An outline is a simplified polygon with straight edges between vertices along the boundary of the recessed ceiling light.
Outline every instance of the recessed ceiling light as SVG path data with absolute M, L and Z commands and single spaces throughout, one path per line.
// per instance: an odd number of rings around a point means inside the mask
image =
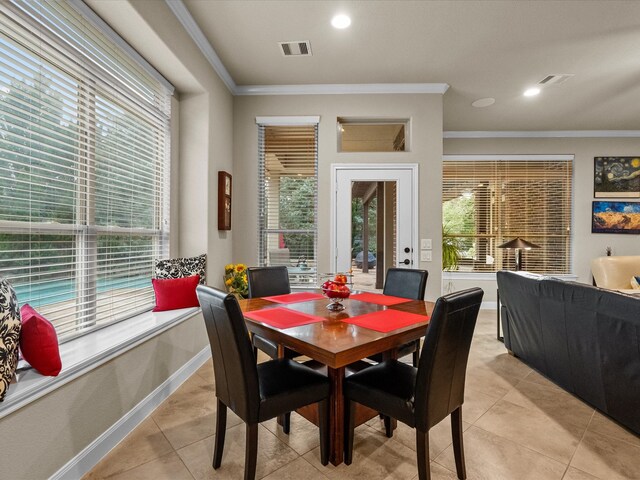
M 526 90 L 525 91 L 523 94 L 525 96 L 530 97 L 538 95 L 541 91 L 541 89 L 536 87 L 534 87 Z
M 332 26 L 335 28 L 340 29 L 344 29 L 350 26 L 351 22 L 351 20 L 349 16 L 343 14 L 339 14 L 339 15 L 334 16 L 331 21 Z
M 495 98 L 489 97 L 485 97 L 487 98 L 482 98 L 475 101 L 470 104 L 474 107 L 479 108 L 487 107 L 493 105 L 495 102 Z

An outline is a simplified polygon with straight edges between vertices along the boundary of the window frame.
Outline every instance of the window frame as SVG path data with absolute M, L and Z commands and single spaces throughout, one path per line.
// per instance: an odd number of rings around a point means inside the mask
M 59 71 L 58 77 L 74 81 L 64 88 L 76 97 L 66 98 L 76 111 L 75 126 L 79 140 L 73 146 L 73 175 L 75 179 L 73 214 L 70 223 L 0 220 L 0 234 L 19 235 L 69 235 L 75 252 L 69 259 L 69 280 L 75 284 L 74 295 L 67 307 L 83 313 L 63 317 L 58 327 L 62 329 L 61 343 L 149 311 L 153 306 L 144 302 L 136 306 L 137 293 L 130 294 L 128 303 L 121 305 L 122 315 L 109 313 L 98 319 L 100 297 L 99 282 L 101 265 L 106 264 L 99 257 L 100 238 L 116 235 L 127 235 L 131 238 L 148 237 L 151 258 L 165 257 L 169 253 L 171 146 L 171 97 L 174 87 L 88 7 L 83 2 L 72 0 L 67 5 L 48 2 L 22 6 L 19 1 L 6 3 L 3 22 L 12 27 L 2 34 L 39 71 Z M 128 227 L 111 225 L 113 219 L 100 225 L 96 223 L 97 205 L 100 205 L 98 175 L 96 168 L 101 159 L 96 152 L 99 132 L 98 123 L 110 118 L 109 110 L 97 112 L 110 106 L 131 114 L 124 118 L 129 135 L 138 135 L 143 127 L 154 134 L 160 148 L 155 145 L 143 183 L 149 185 L 148 204 L 152 228 L 132 225 Z M 65 32 L 78 32 L 79 43 L 86 42 L 92 48 L 74 50 L 78 44 L 56 37 L 55 28 L 60 28 Z M 34 15 L 40 9 L 52 8 L 64 20 L 52 30 L 53 20 Z M 74 68 L 88 58 L 93 60 L 84 75 L 79 75 Z M 101 52 L 101 45 L 107 45 L 107 63 L 101 63 L 101 58 L 88 52 Z M 46 46 L 35 50 L 30 36 L 23 37 L 23 31 L 27 31 Z M 104 164 L 117 167 L 127 164 L 117 156 L 121 151 L 114 153 L 115 162 Z M 137 84 L 117 83 L 129 73 Z M 19 63 L 8 55 L 4 59 L 10 66 Z M 127 90 L 127 97 L 118 102 L 118 92 Z M 135 184 L 123 183 L 121 187 L 135 191 Z M 95 82 L 97 71 L 104 75 L 104 81 Z M 133 146 L 128 154 L 141 153 Z M 118 278 L 112 271 L 104 278 Z M 32 126 L 18 128 L 30 133 Z M 130 248 L 125 255 L 133 255 L 135 248 Z M 63 117 L 54 118 L 54 122 L 65 121 Z M 148 270 L 153 273 L 153 266 L 150 260 Z M 26 73 L 15 77 L 30 78 Z M 149 144 L 141 143 L 142 148 L 149 148 Z M 79 22 L 87 28 L 78 29 Z M 142 96 L 143 92 L 149 96 L 146 100 Z M 7 277 L 12 280 L 9 269 Z M 110 212 L 109 217 L 118 215 Z
M 566 249 L 567 255 L 566 260 L 567 270 L 563 272 L 544 272 L 559 276 L 574 276 L 573 254 L 574 250 L 574 221 L 573 214 L 574 210 L 575 156 L 571 154 L 535 154 L 513 155 L 506 154 L 494 155 L 480 155 L 468 154 L 460 155 L 450 154 L 443 156 L 443 195 L 442 206 L 444 206 L 445 198 L 444 192 L 446 176 L 444 171 L 447 161 L 480 162 L 486 161 L 499 162 L 516 162 L 520 161 L 551 162 L 569 162 L 570 178 L 568 182 L 570 191 L 567 197 L 569 202 L 568 206 L 568 241 Z M 505 236 L 500 229 L 497 233 L 468 235 L 453 235 L 454 237 L 475 238 L 485 237 L 494 239 L 496 252 L 495 261 L 493 269 L 481 270 L 469 270 L 465 269 L 451 270 L 443 270 L 447 275 L 459 275 L 480 276 L 484 275 L 495 276 L 495 272 L 506 267 L 512 263 L 510 259 L 504 260 L 508 254 L 506 249 L 502 255 L 496 246 L 511 239 L 519 234 L 510 233 Z M 524 235 L 526 239 L 535 242 L 535 240 Z M 443 219 L 443 234 L 446 226 Z M 499 181 L 498 176 L 494 181 Z
M 357 153 L 376 154 L 399 154 L 411 152 L 411 118 L 400 118 L 392 117 L 388 118 L 378 117 L 337 117 L 336 121 L 337 139 L 337 152 L 343 154 Z M 367 127 L 399 125 L 403 126 L 403 132 L 402 149 L 382 150 L 375 149 L 371 150 L 353 150 L 345 149 L 343 145 L 343 139 L 344 125 Z
M 271 117 L 261 116 L 255 118 L 258 129 L 258 221 L 257 227 L 258 241 L 258 265 L 263 266 L 269 265 L 267 236 L 274 234 L 307 234 L 313 236 L 313 260 L 308 267 L 308 272 L 292 272 L 291 268 L 297 266 L 292 263 L 295 259 L 290 260 L 289 271 L 291 289 L 312 287 L 318 284 L 317 258 L 318 250 L 317 244 L 318 240 L 318 168 L 319 160 L 318 141 L 320 116 L 277 116 Z M 264 129 L 268 127 L 313 127 L 315 131 L 315 148 L 314 177 L 315 183 L 314 208 L 314 228 L 308 229 L 269 228 L 264 224 L 265 215 L 261 211 L 267 208 L 266 189 L 264 143 Z

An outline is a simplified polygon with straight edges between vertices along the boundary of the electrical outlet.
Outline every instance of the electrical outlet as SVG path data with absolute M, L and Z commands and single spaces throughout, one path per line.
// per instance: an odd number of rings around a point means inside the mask
M 429 262 L 432 261 L 432 252 L 428 250 L 424 250 L 420 252 L 420 260 L 423 261 Z
M 421 250 L 431 250 L 432 248 L 432 239 L 421 239 Z

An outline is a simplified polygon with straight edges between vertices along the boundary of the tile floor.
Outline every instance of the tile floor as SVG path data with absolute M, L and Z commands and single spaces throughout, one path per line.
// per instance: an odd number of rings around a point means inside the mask
M 482 311 L 475 334 L 467 373 L 466 400 L 463 409 L 466 466 L 469 479 L 541 480 L 552 479 L 579 480 L 640 479 L 640 438 L 621 427 L 506 353 L 504 346 L 495 340 L 495 311 Z M 215 472 L 211 467 L 213 444 L 215 404 L 212 364 L 209 360 L 148 418 L 98 464 L 84 479 L 190 480 L 242 478 L 244 461 L 244 424 L 231 413 L 228 420 L 225 449 L 221 468 Z M 262 424 L 259 430 L 259 452 L 256 478 L 268 480 L 297 479 L 321 480 L 332 479 L 417 479 L 414 431 L 400 424 L 392 439 L 385 438 L 381 421 L 375 419 L 357 428 L 353 464 L 322 467 L 319 460 L 318 429 L 303 418 L 293 414 L 290 436 L 283 435 L 273 420 Z M 445 420 L 431 430 L 430 458 L 432 479 L 456 479 L 449 421 Z

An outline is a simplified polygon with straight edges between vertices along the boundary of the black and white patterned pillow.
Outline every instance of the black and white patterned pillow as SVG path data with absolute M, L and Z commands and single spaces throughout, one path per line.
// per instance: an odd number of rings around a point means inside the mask
M 6 279 L 0 279 L 0 402 L 3 401 L 4 397 L 15 372 L 18 362 L 18 357 L 19 339 L 21 327 L 20 315 L 14 289 Z
M 196 275 L 200 275 L 200 284 L 206 284 L 206 253 L 195 257 L 181 258 L 162 260 L 156 261 L 155 270 L 155 276 L 157 279 L 180 278 Z

